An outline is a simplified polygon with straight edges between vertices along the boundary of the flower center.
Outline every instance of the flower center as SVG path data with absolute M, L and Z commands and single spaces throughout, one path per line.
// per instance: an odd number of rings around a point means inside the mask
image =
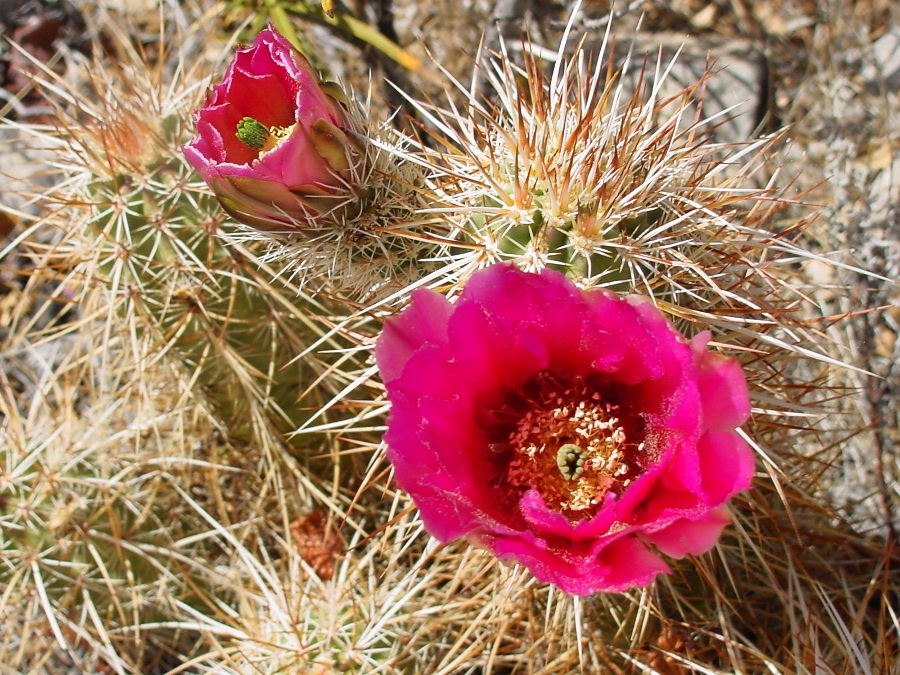
M 262 154 L 274 148 L 291 135 L 296 124 L 285 127 L 274 126 L 268 127 L 251 117 L 244 117 L 237 124 L 236 137 L 244 144 Z
M 628 390 L 622 386 L 603 382 L 598 378 L 575 378 L 544 371 L 529 380 L 519 393 L 507 397 L 502 405 L 492 410 L 496 424 L 488 431 L 492 449 L 501 451 L 507 462 L 501 481 L 508 489 L 520 494 L 531 488 L 536 489 L 549 507 L 579 519 L 590 517 L 608 493 L 620 494 L 643 471 L 649 460 L 650 453 L 641 416 L 629 412 L 624 396 Z

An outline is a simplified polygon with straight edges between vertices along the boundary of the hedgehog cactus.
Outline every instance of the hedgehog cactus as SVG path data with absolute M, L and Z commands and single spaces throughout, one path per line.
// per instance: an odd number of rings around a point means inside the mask
M 111 325 L 124 319 L 138 339 L 154 344 L 158 356 L 167 352 L 177 357 L 186 368 L 188 382 L 204 393 L 233 440 L 258 441 L 265 426 L 287 435 L 341 388 L 340 374 L 321 384 L 327 365 L 313 354 L 297 359 L 328 331 L 324 321 L 334 311 L 298 288 L 279 264 L 265 265 L 258 260 L 265 247 L 262 242 L 229 243 L 226 236 L 236 228 L 226 223 L 213 198 L 201 188 L 179 148 L 189 139 L 189 113 L 182 102 L 168 110 L 129 99 L 127 109 L 120 100 L 97 109 L 98 125 L 68 138 L 72 174 L 77 178 L 77 194 L 69 198 L 83 205 L 79 218 L 84 230 L 82 239 L 93 253 L 93 274 L 105 283 L 112 307 L 108 316 Z M 323 339 L 322 350 L 348 346 L 334 338 Z
M 153 344 L 155 358 L 170 352 L 186 367 L 187 386 L 203 391 L 231 439 L 258 442 L 270 429 L 283 436 L 298 429 L 360 375 L 361 367 L 352 342 L 333 329 L 358 299 L 383 297 L 402 289 L 428 268 L 424 260 L 443 247 L 448 227 L 426 213 L 425 170 L 402 152 L 403 137 L 369 120 L 356 102 L 346 100 L 332 84 L 319 83 L 306 59 L 270 26 L 247 49 L 240 49 L 225 75 L 193 117 L 196 96 L 185 81 L 168 96 L 158 80 L 147 92 L 126 82 L 94 82 L 98 102 L 79 100 L 80 112 L 94 119 L 92 125 L 70 124 L 63 140 L 70 186 L 66 202 L 78 205 L 75 218 L 84 232 L 67 240 L 88 248 L 87 273 L 107 286 L 109 331 L 124 319 L 131 337 Z M 227 213 L 256 229 L 229 221 L 192 169 L 197 169 Z M 246 131 L 248 124 L 270 139 L 254 149 Z M 253 87 L 268 87 L 263 98 L 247 98 Z
M 777 230 L 767 220 L 786 203 L 780 194 L 752 184 L 768 141 L 732 147 L 713 144 L 685 113 L 702 86 L 688 87 L 674 108 L 653 89 L 626 96 L 604 61 L 560 54 L 551 77 L 532 59 L 522 71 L 503 53 L 488 69 L 497 108 L 472 97 L 440 108 L 414 100 L 431 141 L 413 140 L 367 119 L 355 99 L 335 95 L 270 27 L 250 50 L 242 50 L 203 106 L 181 58 L 175 75 L 133 57 L 120 80 L 97 68 L 92 101 L 70 91 L 58 159 L 67 179 L 48 193 L 61 207 L 46 219 L 62 228 L 61 240 L 38 256 L 41 274 L 64 274 L 58 293 L 79 303 L 78 324 L 51 327 L 48 342 L 78 329 L 87 345 L 39 383 L 44 391 L 80 392 L 58 408 L 77 420 L 78 435 L 15 418 L 17 402 L 9 403 L 2 438 L 15 440 L 0 466 L 0 515 L 9 595 L 35 593 L 59 645 L 66 642 L 57 617 L 82 613 L 70 623 L 108 652 L 110 628 L 193 630 L 197 643 L 178 648 L 179 667 L 203 670 L 445 672 L 527 668 L 548 673 L 645 666 L 661 653 L 715 672 L 777 670 L 776 652 L 805 649 L 802 636 L 784 648 L 785 627 L 807 620 L 765 604 L 804 594 L 798 607 L 844 587 L 819 567 L 778 548 L 807 534 L 834 515 L 815 501 L 816 484 L 786 485 L 803 460 L 788 456 L 795 444 L 781 417 L 808 415 L 814 386 L 791 381 L 800 354 L 825 359 L 798 311 L 807 299 L 794 287 L 797 261 L 816 257 L 790 239 L 804 223 Z M 679 470 L 656 487 L 657 467 L 630 467 L 556 510 L 492 499 L 496 455 L 514 432 L 522 442 L 505 490 L 519 497 L 539 471 L 522 469 L 545 419 L 556 419 L 550 396 L 558 385 L 561 410 L 610 393 L 622 399 L 593 406 L 593 420 L 612 441 L 584 448 L 568 440 L 544 458 L 547 495 L 585 485 L 605 446 L 656 448 L 670 401 L 686 401 L 677 417 L 703 461 L 692 471 L 691 452 L 670 459 Z M 632 587 L 633 555 L 644 554 L 640 585 L 661 570 L 647 544 L 676 559 L 710 550 L 725 526 L 714 555 L 677 563 L 652 589 L 571 599 L 538 578 L 574 594 Z M 669 382 L 697 382 L 669 393 L 636 377 L 663 335 L 672 355 Z M 569 569 L 564 583 L 546 568 L 587 560 L 591 539 L 616 552 L 584 583 Z M 541 301 L 492 281 L 499 274 L 566 291 Z M 138 601 L 149 588 L 176 620 L 148 627 Z M 256 111 L 250 94 L 256 76 L 291 105 Z M 657 327 L 641 339 L 616 312 L 626 305 Z M 438 544 L 424 535 L 438 521 L 442 541 L 466 534 L 498 557 L 461 543 Z M 750 447 L 763 453 L 771 476 L 753 474 Z M 753 479 L 756 489 L 732 502 L 735 525 L 726 526 L 726 504 Z M 386 394 L 367 357 L 382 332 L 378 360 Z M 478 410 L 513 416 L 486 428 Z M 510 551 L 510 531 L 518 526 L 527 550 Z M 394 407 L 386 447 L 380 436 L 388 402 Z M 651 442 L 644 438 L 647 405 L 656 415 Z M 565 517 L 602 505 L 578 526 Z M 676 641 L 679 627 L 689 628 L 697 645 Z M 116 403 L 116 424 L 96 422 Z M 623 510 L 612 502 L 627 493 L 636 500 Z M 183 566 L 183 580 L 166 570 L 168 560 Z M 531 407 L 539 413 L 533 429 L 523 423 Z M 312 87 L 313 106 L 297 98 Z
M 349 503 L 339 479 L 357 481 L 352 459 L 337 458 L 328 433 L 294 433 L 315 415 L 321 423 L 358 414 L 352 406 L 330 406 L 339 393 L 367 380 L 357 336 L 335 330 L 356 307 L 352 297 L 396 292 L 419 273 L 419 259 L 440 246 L 439 237 L 409 236 L 436 219 L 416 213 L 422 207 L 423 170 L 394 156 L 395 135 L 375 124 L 383 142 L 362 145 L 353 176 L 366 190 L 352 223 L 339 221 L 280 240 L 256 237 L 229 221 L 181 151 L 193 132 L 191 111 L 198 106 L 198 75 L 182 69 L 187 59 L 177 53 L 157 70 L 123 42 L 119 72 L 97 64 L 86 96 L 62 83 L 56 91 L 62 129 L 55 138 L 34 129 L 43 142 L 53 143 L 62 180 L 41 197 L 57 207 L 33 227 L 56 231 L 52 250 L 31 249 L 38 264 L 32 287 L 54 276 L 57 298 L 77 307 L 75 323 L 51 322 L 45 339 L 53 343 L 75 331 L 78 348 L 37 386 L 84 393 L 63 412 L 34 406 L 36 420 L 70 414 L 84 438 L 74 458 L 59 458 L 70 446 L 56 432 L 54 452 L 27 420 L 0 428 L 0 447 L 8 437 L 16 441 L 0 464 L 0 497 L 4 568 L 0 580 L 12 596 L 41 589 L 29 611 L 45 619 L 60 648 L 67 649 L 69 627 L 103 641 L 107 632 L 165 618 L 197 617 L 200 606 L 246 592 L 240 576 L 278 548 L 290 551 L 289 522 L 323 499 L 333 512 Z M 146 672 L 154 657 L 129 656 L 117 646 L 108 648 L 108 658 L 136 672 Z M 216 565 L 229 565 L 238 582 L 227 582 L 205 595 Z M 30 319 L 24 307 L 14 322 L 16 339 L 29 340 Z M 346 112 L 355 134 L 370 126 L 354 103 Z M 118 428 L 96 422 L 106 406 L 117 412 Z M 138 608 L 141 597 L 150 598 L 150 608 Z M 169 82 L 169 67 L 181 73 Z
M 161 351 L 170 351 L 184 364 L 197 386 L 204 391 L 233 438 L 254 439 L 253 426 L 269 423 L 284 434 L 297 428 L 310 408 L 317 409 L 323 400 L 305 391 L 324 370 L 312 358 L 294 361 L 317 337 L 314 313 L 325 314 L 326 310 L 308 298 L 299 299 L 289 280 L 275 280 L 255 262 L 252 247 L 225 245 L 218 233 L 223 226 L 212 199 L 188 188 L 190 170 L 178 157 L 143 169 L 153 180 L 137 186 L 123 175 L 85 185 L 86 194 L 96 205 L 87 221 L 87 237 L 93 241 L 98 263 L 96 269 L 107 281 L 118 311 L 140 328 L 140 338 L 154 340 Z
M 551 72 L 535 57 L 526 57 L 524 71 L 508 58 L 499 58 L 485 68 L 495 106 L 474 99 L 448 110 L 416 103 L 433 128 L 440 154 L 429 153 L 443 200 L 441 211 L 468 244 L 468 272 L 496 261 L 513 261 L 526 270 L 558 269 L 585 286 L 601 286 L 620 293 L 640 293 L 661 302 L 692 307 L 700 297 L 707 303 L 753 305 L 754 301 L 726 293 L 722 286 L 743 283 L 742 297 L 750 298 L 765 284 L 752 268 L 762 251 L 771 250 L 776 238 L 765 222 L 784 205 L 776 190 L 754 184 L 772 139 L 730 144 L 713 142 L 714 123 L 695 114 L 701 108 L 706 77 L 673 95 L 661 96 L 661 82 L 647 83 L 642 69 L 631 92 L 623 71 L 614 69 L 605 40 L 597 56 L 589 60 L 583 52 L 567 55 L 562 44 Z
M 165 656 L 153 649 L 160 642 L 178 643 L 163 636 L 114 634 L 113 628 L 169 619 L 178 603 L 197 606 L 208 585 L 201 574 L 192 574 L 192 587 L 186 588 L 183 572 L 195 565 L 192 558 L 179 552 L 178 539 L 196 532 L 197 522 L 172 491 L 169 467 L 180 463 L 175 417 L 164 409 L 177 409 L 177 400 L 163 393 L 157 401 L 140 403 L 117 389 L 114 394 L 98 395 L 76 413 L 63 400 L 54 406 L 39 402 L 25 419 L 0 396 L 0 414 L 5 422 L 0 432 L 0 582 L 5 592 L 0 611 L 6 642 L 15 630 L 21 630 L 22 649 L 17 655 L 4 654 L 4 665 L 17 670 L 28 657 L 27 642 L 41 643 L 41 638 L 29 632 L 46 631 L 43 658 L 47 658 L 50 643 L 65 651 L 72 636 L 90 640 L 92 635 L 103 645 L 98 651 L 105 662 L 125 662 L 131 672 L 147 672 Z M 56 428 L 39 422 L 55 414 Z M 191 552 L 199 560 L 204 554 L 200 545 Z M 100 672 L 87 666 L 83 672 Z M 120 445 L 133 448 L 124 453 Z

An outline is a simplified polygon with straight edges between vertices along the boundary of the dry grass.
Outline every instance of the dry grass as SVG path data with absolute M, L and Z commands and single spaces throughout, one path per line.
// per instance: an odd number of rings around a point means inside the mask
M 58 110 L 58 128 L 20 124 L 21 142 L 50 146 L 52 184 L 14 214 L 24 223 L 0 254 L 20 302 L 4 306 L 0 411 L 0 673 L 262 673 L 893 673 L 900 626 L 897 571 L 898 385 L 898 183 L 882 150 L 897 148 L 897 93 L 861 82 L 854 69 L 874 65 L 871 40 L 900 20 L 887 8 L 835 5 L 822 17 L 816 7 L 769 4 L 740 12 L 719 9 L 718 33 L 757 38 L 762 26 L 773 32 L 772 60 L 786 75 L 774 98 L 775 114 L 794 125 L 780 137 L 719 146 L 706 139 L 703 121 L 689 117 L 699 86 L 672 101 L 652 91 L 627 96 L 609 71 L 562 60 L 556 78 L 543 89 L 536 64 L 521 72 L 508 62 L 487 73 L 500 112 L 453 86 L 449 98 L 426 104 L 435 74 L 411 74 L 405 101 L 428 132 L 399 148 L 383 123 L 378 149 L 424 177 L 406 204 L 417 212 L 415 227 L 390 229 L 392 257 L 407 244 L 431 261 L 416 280 L 408 266 L 377 278 L 390 290 L 341 300 L 344 281 L 311 289 L 295 271 L 309 247 L 272 248 L 232 230 L 177 151 L 190 134 L 189 116 L 227 52 L 214 14 L 189 5 L 181 19 L 156 25 L 151 52 L 139 50 L 108 18 L 97 18 L 117 56 L 78 64 L 85 76 L 76 87 L 47 72 L 36 78 Z M 408 495 L 396 491 L 379 442 L 386 406 L 367 352 L 382 316 L 404 302 L 410 283 L 453 289 L 476 267 L 510 258 L 532 268 L 580 261 L 583 282 L 650 294 L 686 331 L 712 327 L 719 346 L 742 359 L 753 392 L 754 420 L 745 430 L 758 455 L 755 488 L 731 506 L 735 521 L 711 554 L 679 563 L 671 576 L 631 593 L 572 599 L 460 541 L 441 547 L 426 534 Z M 438 23 L 423 22 L 421 36 L 445 54 L 443 80 L 467 82 L 462 31 L 443 41 Z M 656 29 L 686 26 L 701 8 L 648 6 L 647 23 Z M 422 3 L 397 3 L 402 42 L 411 41 Z M 557 40 L 559 16 L 535 16 L 532 35 Z M 302 36 L 330 55 L 344 44 L 317 28 Z M 597 229 L 581 236 L 572 226 L 590 201 Z M 591 202 L 590 183 L 601 175 L 610 189 L 600 204 Z M 808 49 L 802 64 L 784 57 L 798 43 Z M 427 12 L 458 12 L 457 3 L 436 3 Z M 351 58 L 339 66 L 349 77 L 359 65 Z M 342 263 L 330 248 L 324 270 Z M 371 117 L 382 107 L 375 90 Z M 798 11 L 810 21 L 789 24 Z

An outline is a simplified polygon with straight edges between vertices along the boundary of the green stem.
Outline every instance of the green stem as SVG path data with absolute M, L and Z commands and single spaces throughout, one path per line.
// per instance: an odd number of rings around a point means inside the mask
M 372 26 L 353 17 L 342 14 L 337 14 L 333 17 L 329 17 L 319 4 L 313 4 L 301 0 L 292 4 L 289 9 L 296 14 L 306 17 L 314 17 L 345 32 L 377 49 L 396 62 L 413 72 L 420 72 L 424 70 L 424 65 L 422 61 L 409 53 Z M 267 4 L 271 7 L 278 0 L 268 0 Z M 277 10 L 284 12 L 280 5 Z M 276 22 L 276 28 L 280 28 Z

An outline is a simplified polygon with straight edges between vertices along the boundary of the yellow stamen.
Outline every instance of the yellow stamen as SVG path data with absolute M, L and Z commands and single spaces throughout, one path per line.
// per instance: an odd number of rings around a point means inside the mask
M 619 494 L 641 473 L 649 458 L 643 424 L 639 417 L 627 413 L 610 387 L 594 386 L 579 378 L 561 378 L 545 371 L 533 379 L 529 395 L 502 412 L 517 416 L 505 444 L 511 451 L 503 481 L 517 492 L 535 488 L 550 508 L 585 517 L 611 492 Z
M 267 138 L 260 150 L 260 154 L 267 152 L 273 149 L 290 136 L 297 125 L 295 124 L 285 127 L 280 127 L 274 126 L 269 128 L 269 133 Z

